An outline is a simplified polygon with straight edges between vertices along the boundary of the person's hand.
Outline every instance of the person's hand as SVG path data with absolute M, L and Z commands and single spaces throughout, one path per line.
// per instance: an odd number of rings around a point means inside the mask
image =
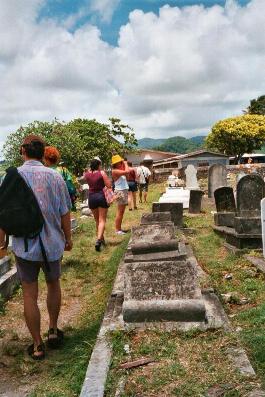
M 71 251 L 73 247 L 73 243 L 71 239 L 70 240 L 66 240 L 65 247 L 65 251 Z

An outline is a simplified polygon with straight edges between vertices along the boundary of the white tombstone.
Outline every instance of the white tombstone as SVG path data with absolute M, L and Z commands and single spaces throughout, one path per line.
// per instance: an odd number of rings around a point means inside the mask
M 186 177 L 186 189 L 193 190 L 199 189 L 199 187 L 197 179 L 197 169 L 191 164 L 189 164 L 186 169 L 185 171 Z
M 263 255 L 265 259 L 265 199 L 264 197 L 261 201 L 261 217 L 262 233 L 263 250 Z
M 190 190 L 181 188 L 169 188 L 171 187 L 167 188 L 165 193 L 160 197 L 159 202 L 162 203 L 183 203 L 183 208 L 188 208 L 189 206 Z
M 168 179 L 167 183 L 169 187 L 175 187 L 176 185 L 176 177 L 174 175 L 170 175 L 168 178 Z

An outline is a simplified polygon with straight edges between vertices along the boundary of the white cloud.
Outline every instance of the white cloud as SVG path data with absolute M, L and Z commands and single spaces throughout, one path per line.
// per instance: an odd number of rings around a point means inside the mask
M 91 0 L 90 3 L 90 10 L 93 12 L 97 12 L 102 20 L 102 21 L 106 22 L 110 22 L 112 18 L 114 12 L 121 0 Z
M 131 13 L 128 25 L 121 27 L 118 47 L 112 47 L 103 41 L 97 28 L 88 24 L 73 33 L 69 32 L 66 27 L 51 20 L 36 22 L 39 9 L 45 0 L 23 0 L 10 0 L 0 3 L 0 34 L 1 38 L 0 57 L 1 80 L 0 113 L 1 140 L 20 125 L 35 120 L 51 120 L 55 117 L 65 121 L 75 117 L 96 118 L 105 122 L 109 116 L 117 116 L 135 128 L 137 136 L 161 137 L 178 134 L 188 136 L 207 132 L 213 123 L 222 118 L 238 114 L 248 105 L 250 99 L 265 93 L 264 67 L 265 63 L 265 43 L 264 39 L 265 11 L 264 0 L 253 0 L 244 8 L 230 0 L 225 7 L 217 6 L 209 8 L 195 6 L 183 8 L 164 6 L 157 15 L 136 10 Z M 102 13 L 102 18 L 108 18 L 115 2 L 98 1 L 97 11 Z

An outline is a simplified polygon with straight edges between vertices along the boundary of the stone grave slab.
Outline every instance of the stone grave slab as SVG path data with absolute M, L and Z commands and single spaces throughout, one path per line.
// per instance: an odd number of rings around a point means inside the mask
M 199 188 L 197 177 L 197 170 L 194 165 L 190 164 L 189 164 L 186 169 L 185 171 L 186 179 L 186 189 L 198 190 Z
M 194 189 L 190 190 L 189 210 L 189 213 L 195 214 L 199 214 L 201 211 L 202 199 L 203 195 L 203 191 L 199 190 L 192 190 Z
M 197 278 L 197 272 L 192 263 L 188 261 L 156 262 L 135 263 L 127 264 L 125 274 L 125 291 L 123 307 L 123 317 L 125 322 L 142 322 L 165 321 L 181 321 L 188 322 L 205 320 L 205 306 L 202 297 Z
M 151 242 L 136 242 L 131 244 L 131 250 L 134 255 L 141 254 L 143 254 L 155 252 L 162 252 L 176 250 L 178 249 L 178 243 L 176 239 L 177 238 L 171 239 L 164 239 L 162 235 L 162 237 L 160 240 Z
M 169 212 L 153 212 L 155 213 L 151 213 L 143 214 L 141 218 L 141 223 L 142 225 L 147 224 L 166 223 L 170 223 L 172 222 L 171 217 L 171 213 Z
M 222 186 L 227 186 L 227 172 L 226 167 L 220 164 L 214 164 L 209 167 L 208 174 L 208 197 L 211 198 L 214 196 L 214 191 L 218 188 Z
M 176 232 L 175 228 L 173 224 L 152 224 L 150 225 L 142 225 L 135 227 L 132 228 L 132 231 L 131 244 L 134 244 L 135 242 L 150 243 L 161 240 L 168 239 L 166 240 L 175 239 L 176 237 Z
M 152 211 L 153 213 L 158 212 L 170 212 L 171 214 L 171 219 L 175 226 L 182 227 L 183 225 L 183 204 L 181 203 L 170 203 L 154 202 L 152 206 Z
M 160 197 L 159 202 L 160 203 L 182 203 L 185 209 L 189 207 L 190 190 L 189 189 L 177 188 L 167 188 L 165 193 Z
M 7 273 L 10 270 L 11 266 L 11 262 L 9 257 L 7 256 L 3 257 L 5 258 L 0 259 L 0 277 Z
M 220 226 L 234 227 L 234 221 L 235 217 L 236 207 L 233 189 L 230 187 L 224 187 L 224 186 L 215 190 L 214 195 L 216 207 L 217 212 L 214 215 L 214 221 L 215 225 Z

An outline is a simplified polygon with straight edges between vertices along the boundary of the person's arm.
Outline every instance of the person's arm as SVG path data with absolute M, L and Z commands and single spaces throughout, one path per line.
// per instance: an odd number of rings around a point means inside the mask
M 123 169 L 125 170 L 113 169 L 112 171 L 112 175 L 114 179 L 115 180 L 116 180 L 121 176 L 126 176 L 130 173 L 128 165 L 126 161 L 124 161 L 125 168 Z
M 71 233 L 71 218 L 70 211 L 63 215 L 61 217 L 61 225 L 65 238 L 66 241 L 65 246 L 65 250 L 70 252 L 73 246 L 73 245 Z
M 104 181 L 104 183 L 107 188 L 111 188 L 112 187 L 111 182 L 107 175 L 104 171 L 101 171 L 102 176 Z

